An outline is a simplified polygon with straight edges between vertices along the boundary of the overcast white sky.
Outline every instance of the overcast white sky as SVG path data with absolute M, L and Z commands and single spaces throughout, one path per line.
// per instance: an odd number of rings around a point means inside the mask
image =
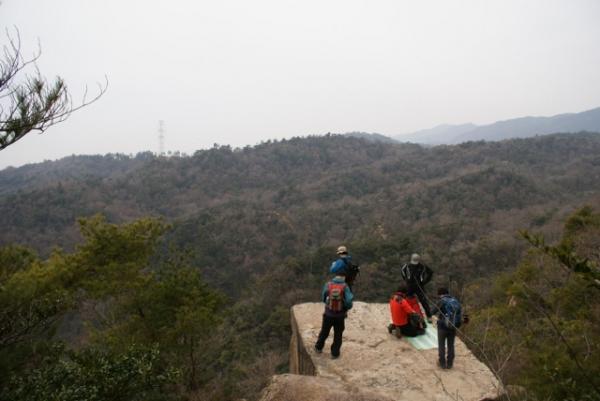
M 98 102 L 72 115 L 70 119 L 41 135 L 31 134 L 0 153 L 0 168 L 75 154 L 134 153 L 145 150 L 158 151 L 158 120 L 165 120 L 166 149 L 192 153 L 215 143 L 242 146 L 269 139 L 330 132 L 367 131 L 393 136 L 445 123 L 486 123 L 527 115 L 546 115 L 583 111 L 600 105 L 600 0 L 431 1 L 399 0 L 255 0 L 223 1 L 180 0 L 3 0 L 0 6 L 0 28 L 19 29 L 25 55 L 34 53 L 40 40 L 43 52 L 38 67 L 47 78 L 59 75 L 66 80 L 75 100 L 80 98 L 87 83 L 91 91 L 108 76 L 109 90 Z

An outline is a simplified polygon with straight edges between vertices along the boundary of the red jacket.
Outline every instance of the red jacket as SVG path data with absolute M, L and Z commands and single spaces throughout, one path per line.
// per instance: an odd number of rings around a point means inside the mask
M 419 314 L 423 317 L 423 312 L 420 307 L 418 297 L 413 295 L 413 296 L 405 298 L 411 307 L 415 312 Z
M 392 319 L 393 324 L 396 326 L 403 326 L 408 324 L 408 315 L 411 313 L 416 313 L 407 301 L 401 296 L 395 293 L 390 300 L 390 308 Z

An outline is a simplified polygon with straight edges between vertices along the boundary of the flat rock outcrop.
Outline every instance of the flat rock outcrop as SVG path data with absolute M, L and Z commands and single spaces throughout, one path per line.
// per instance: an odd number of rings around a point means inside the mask
M 329 349 L 332 339 L 332 332 L 321 355 L 317 354 L 313 348 L 320 328 L 323 310 L 323 303 L 308 303 L 296 305 L 291 309 L 293 334 L 290 345 L 290 375 L 274 376 L 271 383 L 263 392 L 263 401 L 277 400 L 288 401 L 313 400 L 353 400 L 368 401 L 372 400 L 443 401 L 455 400 L 466 401 L 494 400 L 503 391 L 499 382 L 489 369 L 472 354 L 460 339 L 456 339 L 456 356 L 453 369 L 444 371 L 437 366 L 437 349 L 417 350 L 405 339 L 398 339 L 387 332 L 386 327 L 389 322 L 389 304 L 375 304 L 356 302 L 348 315 L 340 359 L 331 359 Z

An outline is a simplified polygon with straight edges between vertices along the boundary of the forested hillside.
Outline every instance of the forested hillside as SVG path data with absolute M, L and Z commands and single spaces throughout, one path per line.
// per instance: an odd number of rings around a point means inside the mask
M 600 400 L 600 311 L 597 300 L 600 295 L 600 214 L 585 206 L 567 219 L 561 239 L 550 245 L 542 235 L 525 232 L 520 234 L 532 246 L 513 271 L 504 273 L 491 279 L 475 281 L 468 286 L 465 301 L 474 307 L 474 323 L 463 329 L 463 337 L 469 341 L 473 350 L 483 360 L 507 383 L 521 386 L 515 398 L 541 400 Z
M 146 377 L 133 377 L 125 387 L 132 394 L 139 388 L 150 389 L 141 399 L 168 399 L 163 390 L 192 399 L 254 398 L 270 373 L 286 370 L 290 305 L 316 299 L 337 245 L 344 243 L 363 268 L 355 288 L 358 300 L 385 301 L 399 279 L 398 267 L 416 250 L 435 271 L 434 284 L 450 284 L 452 291 L 464 296 L 475 315 L 500 307 L 505 295 L 490 300 L 487 289 L 497 285 L 496 294 L 512 294 L 512 287 L 494 283 L 498 274 L 512 275 L 531 243 L 518 234 L 523 228 L 544 235 L 548 244 L 562 239 L 564 220 L 585 205 L 600 205 L 600 134 L 559 135 L 491 143 L 475 142 L 430 148 L 407 144 L 391 144 L 335 135 L 293 139 L 238 149 L 223 146 L 197 152 L 190 157 L 120 156 L 76 157 L 0 172 L 0 245 L 6 246 L 0 255 L 4 321 L 0 333 L 0 357 L 7 361 L 5 371 L 17 372 L 6 392 L 5 399 L 26 399 L 28 385 L 38 381 L 40 399 L 53 390 L 58 376 L 74 371 L 73 386 L 90 378 L 99 367 L 93 362 L 100 357 L 109 371 L 146 369 L 156 386 L 148 385 Z M 518 384 L 518 364 L 501 377 Z M 592 246 L 577 250 L 594 263 Z M 91 383 L 89 392 L 106 387 L 105 383 Z M 39 311 L 33 317 L 26 314 L 28 305 Z M 568 372 L 572 364 L 560 365 Z
M 76 218 L 101 213 L 113 223 L 147 216 L 162 216 L 175 225 L 171 238 L 180 245 L 191 249 L 210 280 L 221 280 L 223 285 L 239 272 L 263 272 L 288 256 L 323 246 L 356 239 L 407 236 L 438 265 L 453 271 L 459 267 L 478 275 L 498 266 L 488 261 L 494 256 L 511 257 L 502 248 L 513 241 L 517 229 L 551 224 L 582 203 L 596 199 L 600 185 L 600 135 L 582 134 L 577 136 L 559 135 L 494 143 L 471 143 L 427 149 L 418 146 L 375 143 L 339 136 L 300 138 L 240 149 L 217 147 L 186 157 L 160 158 L 145 154 L 133 159 L 122 157 L 69 158 L 44 167 L 50 173 L 31 176 L 34 166 L 0 172 L 0 244 L 17 243 L 30 246 L 45 255 L 56 245 L 70 250 L 78 240 Z M 28 178 L 35 183 L 25 188 L 20 184 Z

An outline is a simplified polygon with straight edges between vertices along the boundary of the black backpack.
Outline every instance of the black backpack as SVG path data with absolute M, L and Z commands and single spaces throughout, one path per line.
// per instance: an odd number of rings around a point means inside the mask
M 345 281 L 350 287 L 353 284 L 357 276 L 360 272 L 360 268 L 359 265 L 353 263 L 346 258 L 345 259 L 345 271 L 346 275 L 345 277 Z

